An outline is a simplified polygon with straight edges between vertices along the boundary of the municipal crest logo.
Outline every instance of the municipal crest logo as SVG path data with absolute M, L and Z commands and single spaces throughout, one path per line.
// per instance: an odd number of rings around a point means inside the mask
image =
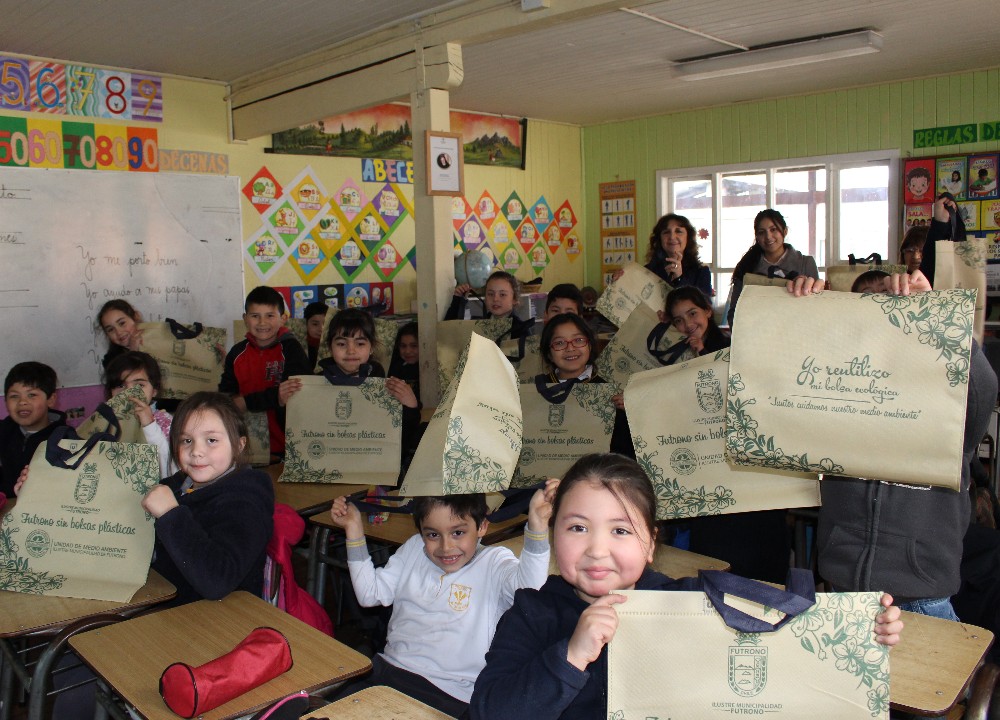
M 560 427 L 563 425 L 565 417 L 565 406 L 561 404 L 550 404 L 548 411 L 548 423 L 550 427 Z
M 451 608 L 457 612 L 461 612 L 468 609 L 471 596 L 472 588 L 467 586 L 453 583 L 450 588 L 448 603 Z
M 183 357 L 185 354 L 185 343 L 181 340 L 177 339 L 172 344 L 172 354 L 177 357 Z
M 43 530 L 38 529 L 30 531 L 25 540 L 25 549 L 31 557 L 38 558 L 42 557 L 50 551 L 51 547 L 51 540 L 47 532 Z
M 308 445 L 307 450 L 308 455 L 314 459 L 319 459 L 323 457 L 326 452 L 322 443 L 318 441 L 313 441 Z
M 672 469 L 679 475 L 688 475 L 692 473 L 697 469 L 698 463 L 698 455 L 688 448 L 681 447 L 674 450 L 670 457 L 669 462 Z
M 76 502 L 82 505 L 87 504 L 93 500 L 96 494 L 99 478 L 97 471 L 97 463 L 84 463 L 82 472 L 78 476 L 74 492 L 74 498 Z
M 740 697 L 753 697 L 759 694 L 765 688 L 767 680 L 767 662 L 768 648 L 759 646 L 760 640 L 759 633 L 737 633 L 737 646 L 729 646 L 728 663 L 728 684 L 732 691 Z
M 652 296 L 654 287 L 651 283 L 642 288 L 640 295 L 642 299 L 645 301 L 649 299 Z
M 528 446 L 524 446 L 521 453 L 520 460 L 520 464 L 528 465 L 535 461 L 535 452 L 533 447 Z
M 696 394 L 698 403 L 703 412 L 708 413 L 718 413 L 723 407 L 723 395 L 720 381 L 716 378 L 713 370 L 702 370 L 698 372 L 698 380 L 696 384 Z
M 623 372 L 628 371 L 629 367 L 629 362 L 627 358 L 621 356 L 615 363 L 615 367 L 618 371 Z
M 349 419 L 352 413 L 352 400 L 349 392 L 343 391 L 338 394 L 335 406 L 335 415 L 338 419 L 343 420 Z

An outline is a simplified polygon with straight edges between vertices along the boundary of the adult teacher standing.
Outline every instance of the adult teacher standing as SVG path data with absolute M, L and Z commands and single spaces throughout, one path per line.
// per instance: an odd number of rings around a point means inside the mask
M 650 233 L 647 260 L 645 267 L 666 282 L 673 288 L 689 286 L 699 288 L 708 298 L 713 296 L 711 269 L 700 261 L 695 229 L 687 217 L 671 213 L 660 218 Z M 617 280 L 623 272 L 618 269 L 612 279 Z

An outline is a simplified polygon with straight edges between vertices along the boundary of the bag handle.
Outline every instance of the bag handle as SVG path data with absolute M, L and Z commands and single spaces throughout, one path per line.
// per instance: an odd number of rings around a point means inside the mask
M 96 408 L 94 412 L 108 423 L 108 430 L 100 434 L 107 434 L 112 441 L 120 441 L 122 434 L 120 420 L 114 412 L 112 408 L 106 403 L 100 403 Z
M 875 252 L 870 254 L 867 258 L 856 258 L 854 254 L 849 254 L 848 258 L 849 262 L 849 265 L 853 266 L 857 264 L 874 264 L 878 266 L 882 265 L 883 260 L 879 253 Z
M 582 382 L 577 378 L 572 378 L 552 385 L 546 384 L 544 375 L 540 375 L 535 378 L 535 386 L 538 393 L 548 402 L 554 404 L 563 404 L 570 396 L 574 385 Z
M 667 323 L 658 323 L 649 334 L 646 341 L 646 348 L 648 353 L 664 366 L 673 364 L 688 347 L 685 338 L 680 340 L 664 350 L 659 350 L 659 345 L 663 338 L 669 330 L 671 326 Z
M 811 570 L 792 568 L 788 573 L 785 591 L 761 582 L 722 571 L 700 571 L 699 576 L 707 597 L 728 626 L 739 632 L 750 633 L 774 632 L 792 619 L 813 606 L 815 602 L 815 586 Z M 761 604 L 785 613 L 785 618 L 774 624 L 754 617 L 725 603 L 723 598 L 727 594 Z
M 171 332 L 176 339 L 189 340 L 197 338 L 203 331 L 203 324 L 199 322 L 194 322 L 192 328 L 188 328 L 172 318 L 166 318 L 165 320 Z
M 116 442 L 115 438 L 106 433 L 94 433 L 75 451 L 60 447 L 59 443 L 64 440 L 80 440 L 73 427 L 61 426 L 55 429 L 46 441 L 45 457 L 49 464 L 58 468 L 70 470 L 76 470 L 97 444 L 102 441 L 109 442 Z
M 522 335 L 516 339 L 517 345 L 517 351 L 515 355 L 509 355 L 505 354 L 509 361 L 516 362 L 523 360 L 526 355 L 526 351 L 525 346 L 527 337 L 526 335 Z M 500 341 L 498 339 L 497 343 L 499 347 Z

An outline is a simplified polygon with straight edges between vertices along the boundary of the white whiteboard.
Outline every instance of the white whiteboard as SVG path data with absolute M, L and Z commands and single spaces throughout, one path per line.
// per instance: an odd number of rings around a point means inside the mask
M 14 363 L 27 360 L 41 361 L 56 369 L 61 388 L 100 383 L 101 358 L 108 348 L 103 332 L 95 334 L 96 313 L 107 300 L 119 297 L 131 303 L 149 322 L 171 317 L 182 322 L 200 321 L 206 325 L 228 328 L 242 313 L 243 300 L 239 179 L 234 177 L 102 171 L 0 168 L 0 311 L 4 339 L 0 346 L 0 370 L 4 375 Z

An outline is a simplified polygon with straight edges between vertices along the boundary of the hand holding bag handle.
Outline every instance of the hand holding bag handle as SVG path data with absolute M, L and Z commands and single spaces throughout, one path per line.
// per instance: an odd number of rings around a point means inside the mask
M 574 385 L 583 382 L 575 377 L 552 385 L 546 384 L 544 376 L 538 376 L 534 379 L 537 392 L 548 402 L 554 404 L 564 404 L 571 394 L 572 389 Z
M 45 457 L 48 463 L 53 466 L 61 469 L 76 470 L 83 461 L 100 441 L 115 442 L 116 438 L 106 433 L 94 433 L 75 451 L 61 447 L 59 443 L 64 440 L 80 440 L 71 426 L 60 426 L 54 430 L 46 441 Z
M 203 324 L 199 322 L 195 322 L 191 328 L 186 327 L 177 321 L 171 318 L 166 318 L 165 321 L 174 337 L 183 340 L 188 340 L 197 338 L 203 331 Z
M 728 626 L 739 632 L 750 633 L 773 632 L 815 604 L 815 586 L 811 570 L 792 568 L 788 573 L 785 591 L 764 583 L 721 571 L 701 571 L 699 575 L 705 592 L 712 604 Z M 780 621 L 773 624 L 747 614 L 725 603 L 724 598 L 726 594 L 737 597 L 781 611 L 786 616 Z
M 665 366 L 673 364 L 684 352 L 688 347 L 685 337 L 664 350 L 660 350 L 659 346 L 663 338 L 672 326 L 668 323 L 658 323 L 649 334 L 646 342 L 647 348 L 647 352 L 661 364 Z

